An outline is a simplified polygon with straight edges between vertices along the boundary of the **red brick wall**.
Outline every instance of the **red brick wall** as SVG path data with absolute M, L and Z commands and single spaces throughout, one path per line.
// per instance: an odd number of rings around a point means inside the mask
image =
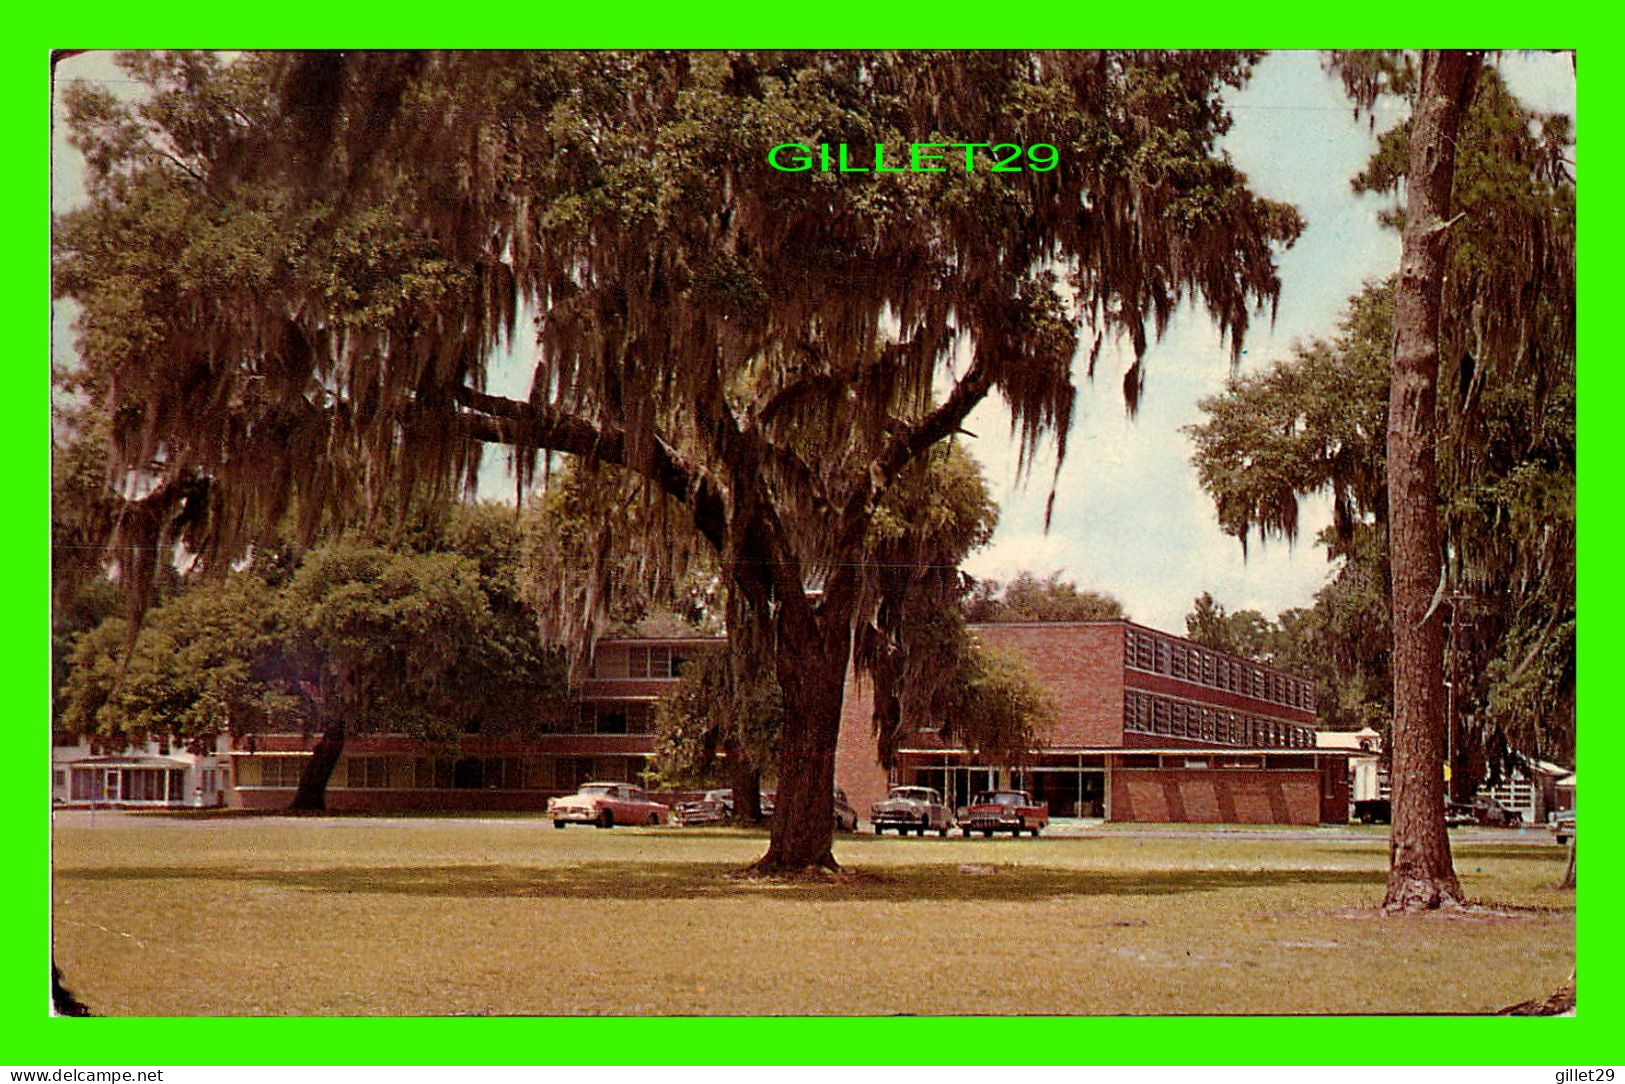
M 1077 624 L 1008 624 L 975 626 L 974 631 L 988 647 L 1018 651 L 1053 697 L 1058 714 L 1043 735 L 1045 745 L 1052 747 L 1113 747 L 1123 743 L 1124 624 L 1117 622 Z
M 1135 769 L 1117 768 L 1112 771 L 1110 786 L 1110 820 L 1126 822 L 1254 823 L 1287 823 L 1309 825 L 1321 823 L 1321 775 L 1316 770 L 1176 769 Z
M 843 700 L 841 728 L 836 754 L 836 785 L 844 790 L 851 804 L 861 817 L 867 820 L 871 806 L 884 797 L 888 787 L 887 772 L 879 765 L 872 725 L 873 700 L 871 683 L 858 681 L 849 675 Z

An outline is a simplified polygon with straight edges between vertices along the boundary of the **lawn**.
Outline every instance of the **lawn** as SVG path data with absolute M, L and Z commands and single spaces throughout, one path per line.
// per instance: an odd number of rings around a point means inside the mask
M 61 815 L 53 834 L 54 953 L 71 990 L 100 1015 L 412 1014 L 1063 1014 L 1485 1013 L 1551 993 L 1575 968 L 1573 894 L 1557 891 L 1565 854 L 1553 845 L 1458 841 L 1455 861 L 1467 893 L 1488 906 L 1465 914 L 1394 918 L 1377 915 L 1386 864 L 1386 838 L 1358 831 L 1315 839 L 1101 833 L 1030 840 L 840 837 L 835 854 L 855 875 L 835 883 L 759 882 L 728 875 L 764 851 L 764 835 L 713 829 L 554 830 L 539 818 L 411 820 L 169 817 Z

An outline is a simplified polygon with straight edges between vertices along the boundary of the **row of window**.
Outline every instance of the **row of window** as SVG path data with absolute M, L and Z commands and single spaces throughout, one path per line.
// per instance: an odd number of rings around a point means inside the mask
M 613 703 L 597 704 L 588 702 L 579 704 L 575 713 L 566 712 L 563 718 L 554 721 L 547 727 L 550 733 L 587 734 L 619 734 L 650 735 L 654 733 L 654 705 L 641 703 Z
M 126 768 L 90 768 L 75 768 L 71 770 L 70 798 L 77 801 L 181 801 L 185 799 L 185 771 L 181 769 Z
M 1129 689 L 1124 692 L 1124 728 L 1129 732 L 1184 738 L 1238 746 L 1285 748 L 1311 748 L 1315 746 L 1314 729 L 1286 722 Z
M 586 757 L 472 757 L 377 755 L 343 756 L 330 782 L 334 786 L 367 789 L 455 789 L 572 790 L 587 780 L 633 782 L 643 766 L 643 758 L 622 756 Z M 304 756 L 238 757 L 238 782 L 240 786 L 296 787 L 309 758 Z
M 1314 682 L 1295 677 L 1174 638 L 1130 627 L 1126 630 L 1125 661 L 1129 668 L 1163 675 L 1311 712 L 1316 709 Z
M 591 677 L 605 679 L 638 679 L 642 678 L 669 679 L 680 677 L 684 667 L 696 649 L 665 646 L 652 646 L 612 644 L 601 646 L 595 654 Z

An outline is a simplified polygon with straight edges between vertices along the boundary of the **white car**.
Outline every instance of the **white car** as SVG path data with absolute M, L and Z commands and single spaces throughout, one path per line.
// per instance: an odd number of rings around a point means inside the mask
M 954 825 L 953 814 L 944 803 L 939 792 L 931 788 L 918 786 L 898 786 L 891 789 L 886 799 L 872 806 L 871 819 L 875 834 L 883 834 L 886 829 L 896 829 L 901 836 L 912 830 L 921 837 L 930 829 L 945 837 Z
M 550 799 L 547 811 L 556 828 L 563 828 L 569 823 L 592 824 L 600 828 L 611 828 L 617 825 L 662 825 L 668 820 L 668 810 L 666 806 L 649 798 L 642 789 L 630 784 L 611 782 L 591 782 L 582 785 L 575 795 Z

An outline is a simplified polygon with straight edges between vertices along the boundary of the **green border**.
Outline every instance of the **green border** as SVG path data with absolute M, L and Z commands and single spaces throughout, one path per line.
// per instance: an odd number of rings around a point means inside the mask
M 11 596 L 26 617 L 7 622 L 6 685 L 23 755 L 10 757 L 1 794 L 10 831 L 11 884 L 0 907 L 6 944 L 0 1015 L 9 1025 L 3 1062 L 19 1066 L 213 1064 L 521 1064 L 596 1061 L 619 1064 L 1460 1064 L 1605 1065 L 1617 1060 L 1619 947 L 1608 920 L 1617 909 L 1616 813 L 1607 803 L 1605 770 L 1615 763 L 1600 677 L 1617 664 L 1619 588 L 1608 550 L 1621 514 L 1612 493 L 1622 375 L 1607 362 L 1594 362 L 1582 376 L 1584 536 L 1582 603 L 1589 620 L 1580 644 L 1587 775 L 1598 798 L 1588 810 L 1588 868 L 1578 937 L 1589 980 L 1578 1018 L 1556 1020 L 1459 1018 L 887 1019 L 363 1020 L 64 1020 L 45 1017 L 49 837 L 44 773 L 35 760 L 48 707 L 48 647 L 40 632 L 48 606 L 48 387 L 37 364 L 18 359 L 4 369 L 5 449 L 22 480 L 10 497 L 17 516 Z M 3 72 L 19 163 L 6 172 L 12 231 L 24 256 L 8 265 L 9 303 L 25 343 L 47 335 L 48 165 L 39 120 L 47 114 L 47 49 L 60 45 L 285 47 L 361 43 L 374 46 L 902 46 L 1009 47 L 1043 45 L 1282 46 L 1426 44 L 1479 45 L 1481 37 L 1579 49 L 1589 64 L 1581 114 L 1586 142 L 1581 337 L 1591 357 L 1605 358 L 1614 300 L 1616 151 L 1604 121 L 1620 117 L 1618 79 L 1604 69 L 1616 40 L 1599 13 L 1481 3 L 1357 9 L 1274 1 L 1239 8 L 1186 0 L 1156 5 L 1008 7 L 845 0 L 823 5 L 640 3 L 483 9 L 473 12 L 404 4 L 183 5 L 79 4 L 52 10 L 15 34 Z

